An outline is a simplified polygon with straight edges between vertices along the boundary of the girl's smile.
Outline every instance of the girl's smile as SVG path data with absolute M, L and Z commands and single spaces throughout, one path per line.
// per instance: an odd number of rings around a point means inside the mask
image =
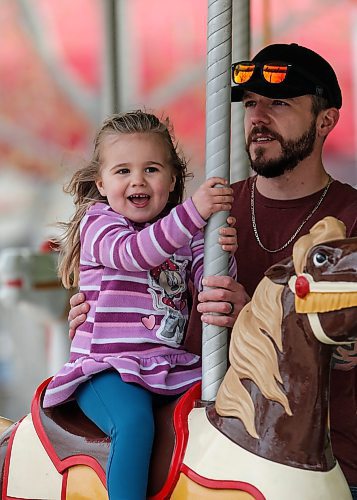
M 129 196 L 128 198 L 130 202 L 134 204 L 133 205 L 139 208 L 145 208 L 147 205 L 150 199 L 150 196 L 142 193 L 143 194 L 134 194 Z
M 163 211 L 167 204 L 170 192 L 174 189 L 176 178 L 172 167 L 170 163 L 168 147 L 160 135 L 153 133 L 131 133 L 133 134 L 109 135 L 105 137 L 101 145 L 101 161 L 100 177 L 96 182 L 98 189 L 102 195 L 107 197 L 108 202 L 112 209 L 134 222 L 141 223 L 151 221 Z

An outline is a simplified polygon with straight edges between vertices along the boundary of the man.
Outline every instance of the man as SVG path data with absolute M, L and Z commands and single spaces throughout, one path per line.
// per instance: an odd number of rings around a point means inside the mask
M 244 123 L 247 152 L 253 169 L 257 175 L 233 185 L 235 199 L 232 214 L 237 220 L 239 246 L 236 255 L 238 267 L 238 282 L 226 277 L 206 277 L 204 284 L 209 288 L 198 295 L 199 304 L 194 306 L 186 337 L 186 344 L 191 352 L 199 352 L 201 325 L 196 309 L 202 314 L 201 320 L 207 323 L 232 327 L 238 313 L 254 290 L 267 268 L 290 255 L 296 239 L 307 232 L 317 221 L 328 215 L 335 216 L 344 222 L 347 228 L 347 236 L 357 236 L 357 192 L 352 187 L 332 179 L 325 170 L 322 159 L 324 141 L 337 124 L 342 103 L 341 91 L 334 71 L 327 61 L 313 51 L 296 44 L 276 44 L 263 48 L 251 61 L 235 64 L 233 74 L 235 84 L 232 89 L 232 101 L 242 101 L 245 111 Z M 339 347 L 336 352 L 336 361 L 331 380 L 331 424 L 333 449 L 349 483 L 355 499 L 357 499 L 357 357 L 355 351 Z M 82 304 L 72 309 L 70 316 L 72 331 L 84 318 L 88 305 Z M 80 303 L 83 297 L 76 295 L 72 300 L 72 306 Z M 219 312 L 219 316 L 210 313 Z

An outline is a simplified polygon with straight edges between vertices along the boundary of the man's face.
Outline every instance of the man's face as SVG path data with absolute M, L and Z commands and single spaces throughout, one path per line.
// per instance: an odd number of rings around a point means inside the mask
M 286 172 L 294 169 L 299 163 L 310 155 L 314 149 L 316 134 L 316 118 L 312 113 L 311 96 L 305 96 L 288 99 L 272 99 L 252 93 L 246 93 L 243 102 L 245 110 L 245 120 L 244 118 L 246 141 L 246 148 L 252 168 L 256 173 L 264 177 L 271 178 L 281 176 Z

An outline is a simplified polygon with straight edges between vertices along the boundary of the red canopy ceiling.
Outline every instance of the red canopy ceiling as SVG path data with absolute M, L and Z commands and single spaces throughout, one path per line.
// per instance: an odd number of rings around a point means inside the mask
M 99 98 L 104 34 L 102 4 L 99 0 L 62 0 L 58 2 L 39 0 L 31 4 L 32 15 L 26 16 L 19 3 L 4 0 L 1 7 L 0 24 L 3 42 L 0 46 L 0 165 L 9 162 L 45 175 L 55 171 L 62 151 L 85 153 L 95 128 L 91 107 Z M 177 2 L 162 0 L 137 0 L 127 2 L 127 19 L 125 25 L 128 46 L 135 47 L 131 53 L 138 102 L 143 103 L 150 100 L 157 89 L 174 88 L 175 82 L 185 82 L 160 106 L 173 120 L 177 136 L 196 166 L 203 164 L 204 151 L 205 95 L 204 71 L 206 44 L 206 0 L 181 0 Z M 318 51 L 330 61 L 335 68 L 343 91 L 344 101 L 339 125 L 328 140 L 326 152 L 343 158 L 355 156 L 354 108 L 353 82 L 352 19 L 355 15 L 356 3 L 351 0 L 335 1 L 283 0 L 270 0 L 271 40 L 275 42 L 295 41 Z M 261 47 L 264 28 L 262 13 L 263 2 L 251 1 L 253 53 Z M 195 70 L 197 74 L 187 85 L 187 75 Z

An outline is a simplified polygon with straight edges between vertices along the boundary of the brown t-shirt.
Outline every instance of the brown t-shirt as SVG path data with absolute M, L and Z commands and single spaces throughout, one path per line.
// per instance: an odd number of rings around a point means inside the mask
M 235 199 L 232 214 L 237 220 L 238 248 L 236 254 L 238 273 L 238 280 L 245 288 L 250 297 L 266 271 L 272 265 L 291 255 L 293 245 L 298 237 L 307 233 L 314 224 L 326 216 L 333 216 L 343 221 L 347 229 L 347 236 L 357 236 L 357 191 L 349 185 L 334 181 L 330 186 L 326 196 L 318 209 L 303 227 L 298 236 L 282 252 L 270 253 L 264 250 L 258 245 L 253 231 L 250 205 L 252 178 L 233 184 Z M 348 370 L 332 370 L 331 383 L 331 433 L 334 452 L 350 484 L 357 485 L 357 392 L 356 388 L 357 376 L 357 357 L 352 355 L 349 359 Z M 279 248 L 288 240 L 312 210 L 322 195 L 323 190 L 306 197 L 294 200 L 272 200 L 260 195 L 255 189 L 255 204 L 256 224 L 262 244 L 269 249 Z M 190 352 L 201 353 L 201 335 L 202 327 L 199 315 L 196 310 L 197 302 L 195 298 L 186 336 L 185 346 Z

